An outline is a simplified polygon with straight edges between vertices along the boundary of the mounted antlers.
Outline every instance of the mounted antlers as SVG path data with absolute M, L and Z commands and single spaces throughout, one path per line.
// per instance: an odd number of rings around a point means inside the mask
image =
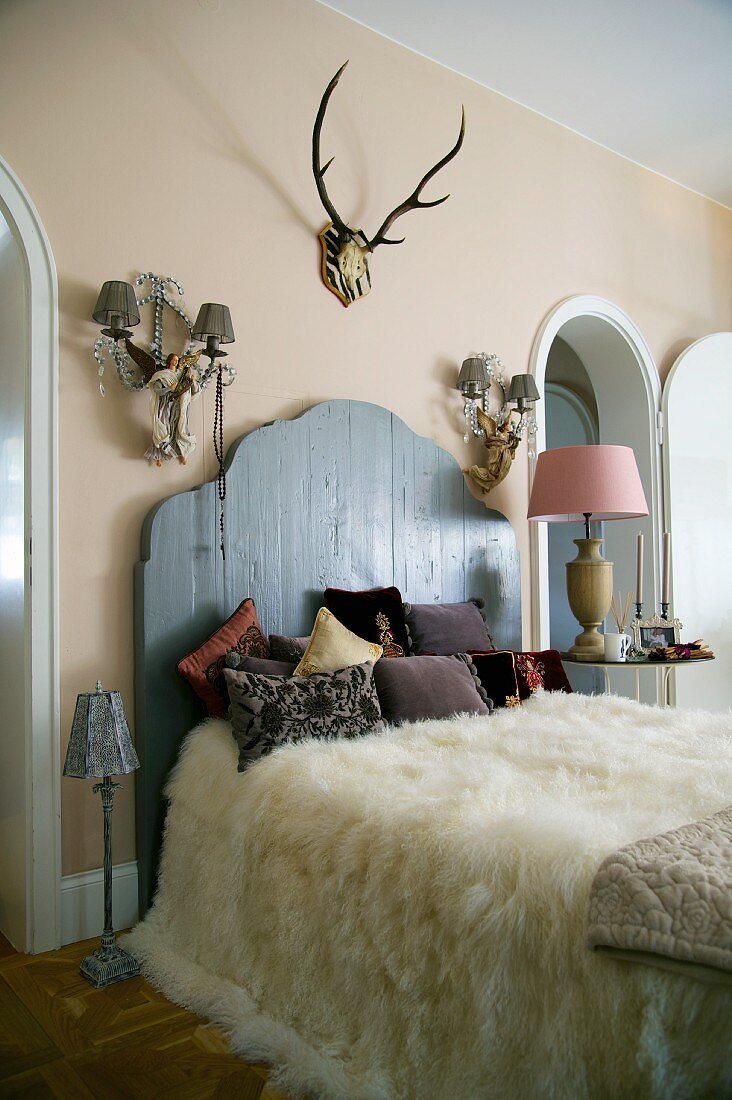
M 371 285 L 367 258 L 379 244 L 401 244 L 405 238 L 389 239 L 386 235 L 399 217 L 411 210 L 428 208 L 440 205 L 449 198 L 449 194 L 433 201 L 423 201 L 420 197 L 422 189 L 438 172 L 456 156 L 463 143 L 465 132 L 465 112 L 463 107 L 459 136 L 453 148 L 432 168 L 426 173 L 410 196 L 388 215 L 374 236 L 369 240 L 361 230 L 353 230 L 341 218 L 327 192 L 324 177 L 334 157 L 321 166 L 320 145 L 321 130 L 330 98 L 348 62 L 346 61 L 331 80 L 322 97 L 314 125 L 312 141 L 312 167 L 320 199 L 331 221 L 319 234 L 322 248 L 322 274 L 324 283 L 347 306 L 367 294 Z

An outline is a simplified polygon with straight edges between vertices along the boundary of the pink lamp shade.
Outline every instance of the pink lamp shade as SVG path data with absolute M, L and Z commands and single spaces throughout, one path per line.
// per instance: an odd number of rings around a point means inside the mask
M 538 457 L 528 511 L 528 520 L 548 522 L 583 522 L 585 514 L 589 513 L 594 520 L 614 520 L 648 516 L 648 508 L 633 450 L 625 445 L 596 445 L 563 447 L 542 452 Z

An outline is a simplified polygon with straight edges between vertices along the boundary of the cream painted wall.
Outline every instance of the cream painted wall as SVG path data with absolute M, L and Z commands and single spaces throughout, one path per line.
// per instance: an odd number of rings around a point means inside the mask
M 143 516 L 159 498 L 212 475 L 210 397 L 198 405 L 195 421 L 201 444 L 189 465 L 150 470 L 141 459 L 148 432 L 146 399 L 126 393 L 110 378 L 106 399 L 98 397 L 91 346 L 96 331 L 88 318 L 101 281 L 152 269 L 179 277 L 192 312 L 203 299 L 230 303 L 237 336 L 231 352 L 241 379 L 227 400 L 227 440 L 265 420 L 329 397 L 361 398 L 384 404 L 467 463 L 478 458 L 478 444 L 462 445 L 459 396 L 451 389 L 460 360 L 473 350 L 497 351 L 512 372 L 524 371 L 537 326 L 553 304 L 569 294 L 594 293 L 616 302 L 639 325 L 664 373 L 686 344 L 709 331 L 732 327 L 732 212 L 699 197 L 364 29 L 312 0 L 130 0 L 122 6 L 97 0 L 6 0 L 0 7 L 0 130 L 3 154 L 29 190 L 48 231 L 59 268 L 61 353 L 60 392 L 62 731 L 70 725 L 76 693 L 101 681 L 120 689 L 132 713 L 132 577 Z M 404 217 L 405 245 L 377 250 L 372 265 L 374 288 L 368 299 L 346 310 L 319 284 L 317 234 L 325 221 L 310 172 L 310 133 L 318 101 L 328 80 L 345 58 L 352 59 L 330 106 L 323 151 L 336 157 L 328 185 L 343 216 L 369 233 L 455 140 L 461 101 L 468 112 L 465 147 L 430 193 L 453 193 L 444 207 Z M 63 781 L 63 872 L 78 871 L 101 863 L 100 809 L 88 783 Z M 523 448 L 509 478 L 490 499 L 515 525 L 522 553 L 526 610 L 529 605 L 526 466 Z M 115 814 L 115 861 L 134 858 L 133 781 L 128 777 Z

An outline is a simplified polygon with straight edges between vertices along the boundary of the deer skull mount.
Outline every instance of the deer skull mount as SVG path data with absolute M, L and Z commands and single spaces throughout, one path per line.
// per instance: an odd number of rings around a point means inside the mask
M 420 194 L 425 185 L 458 153 L 463 143 L 465 131 L 465 112 L 463 107 L 459 136 L 454 146 L 420 181 L 412 194 L 389 214 L 373 237 L 368 239 L 362 231 L 351 229 L 340 217 L 326 190 L 324 176 L 334 158 L 321 166 L 320 139 L 323 122 L 330 98 L 348 62 L 346 61 L 331 80 L 322 97 L 314 125 L 312 141 L 312 165 L 316 184 L 321 201 L 331 221 L 319 234 L 322 252 L 322 277 L 325 285 L 346 307 L 368 294 L 371 284 L 368 259 L 379 244 L 401 244 L 405 239 L 388 239 L 386 235 L 399 217 L 411 210 L 429 208 L 443 204 L 450 195 L 431 201 L 422 201 Z

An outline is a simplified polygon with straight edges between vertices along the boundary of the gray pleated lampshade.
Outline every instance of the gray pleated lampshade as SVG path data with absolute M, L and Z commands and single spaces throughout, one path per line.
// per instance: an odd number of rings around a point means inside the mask
M 534 377 L 530 374 L 519 374 L 512 377 L 507 401 L 512 402 L 523 402 L 524 405 L 534 403 L 540 399 L 540 395 L 536 385 Z
M 235 338 L 229 308 L 225 305 L 214 303 L 206 303 L 201 306 L 191 335 L 193 339 L 200 341 L 206 341 L 207 337 L 212 336 L 217 337 L 221 343 L 227 343 L 234 342 Z
M 122 281 L 108 281 L 103 284 L 92 316 L 95 322 L 101 325 L 110 326 L 114 317 L 119 317 L 121 327 L 130 327 L 139 324 L 140 318 L 135 292 L 132 284 Z
M 456 386 L 465 396 L 474 397 L 490 388 L 490 380 L 484 360 L 479 357 L 470 357 L 463 361 Z
M 101 684 L 97 682 L 96 692 L 78 694 L 63 774 L 67 776 L 82 778 L 102 777 L 129 773 L 140 766 L 132 741 L 119 692 L 102 690 Z

